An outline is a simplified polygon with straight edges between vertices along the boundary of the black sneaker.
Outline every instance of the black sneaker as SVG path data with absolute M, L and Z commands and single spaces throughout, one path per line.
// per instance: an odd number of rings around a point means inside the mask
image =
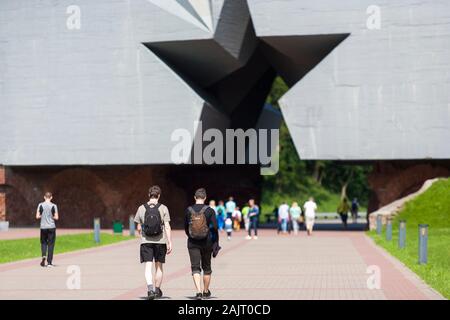
M 163 293 L 161 289 L 160 288 L 156 288 L 155 291 L 156 298 L 161 298 L 163 295 Z
M 43 257 L 41 262 L 40 265 L 41 267 L 45 267 L 45 263 L 46 259 L 47 258 Z
M 195 297 L 196 300 L 202 300 L 203 296 L 203 294 L 201 293 L 197 293 Z
M 203 292 L 203 298 L 209 299 L 211 296 L 211 292 L 209 289 L 207 292 Z
M 152 290 L 150 291 L 148 291 L 148 300 L 154 300 L 156 297 L 156 293 Z

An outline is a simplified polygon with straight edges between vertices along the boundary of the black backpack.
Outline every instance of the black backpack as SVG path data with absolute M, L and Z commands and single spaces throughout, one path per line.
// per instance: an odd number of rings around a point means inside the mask
M 161 216 L 159 211 L 160 203 L 150 205 L 145 202 L 144 206 L 146 210 L 145 212 L 144 221 L 142 228 L 144 235 L 151 237 L 157 236 L 162 234 L 163 226 Z

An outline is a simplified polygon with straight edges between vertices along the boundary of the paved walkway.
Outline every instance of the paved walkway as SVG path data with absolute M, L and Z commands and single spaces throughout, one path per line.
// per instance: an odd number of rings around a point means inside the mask
M 372 243 L 370 239 L 361 232 L 318 231 L 311 237 L 307 237 L 304 232 L 297 236 L 277 236 L 273 230 L 262 230 L 259 240 L 244 240 L 244 233 L 235 233 L 231 241 L 222 240 L 223 250 L 213 262 L 213 279 L 211 289 L 213 296 L 219 299 L 437 299 L 442 298 L 400 263 Z M 56 265 L 55 269 L 40 268 L 38 259 L 0 265 L 0 299 L 140 299 L 147 293 L 143 275 L 143 266 L 139 264 L 138 239 L 104 247 L 57 255 L 54 261 Z M 193 285 L 190 273 L 189 259 L 185 245 L 185 236 L 181 231 L 174 231 L 174 253 L 167 257 L 165 268 L 165 280 L 162 288 L 166 299 L 189 299 L 193 294 Z M 67 268 L 72 265 L 79 266 L 81 271 L 81 290 L 68 290 L 66 284 L 68 277 Z M 368 277 L 367 268 L 373 265 L 379 266 L 381 274 L 381 289 L 368 289 L 367 284 Z

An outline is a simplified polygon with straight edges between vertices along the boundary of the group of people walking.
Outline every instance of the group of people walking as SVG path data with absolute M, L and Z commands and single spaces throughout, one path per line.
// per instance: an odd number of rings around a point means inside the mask
M 163 267 L 166 255 L 172 253 L 172 244 L 169 209 L 159 202 L 161 188 L 155 185 L 149 189 L 149 201 L 139 207 L 134 220 L 137 224 L 137 231 L 141 235 L 140 256 L 141 263 L 145 263 L 145 277 L 147 285 L 147 295 L 149 300 L 161 298 L 163 294 L 161 288 L 163 276 Z M 219 228 L 215 210 L 205 203 L 207 196 L 205 188 L 198 188 L 194 194 L 194 203 L 185 210 L 184 228 L 187 238 L 187 247 L 191 264 L 191 270 L 196 292 L 195 299 L 203 299 L 211 297 L 210 285 L 212 272 L 211 265 L 211 258 L 217 256 L 220 249 L 219 242 Z M 152 274 L 152 263 L 156 270 Z
M 229 197 L 227 202 L 219 201 L 217 206 L 213 199 L 206 205 L 207 194 L 205 188 L 198 188 L 193 195 L 193 204 L 185 208 L 184 227 L 187 238 L 187 249 L 189 254 L 193 281 L 195 286 L 195 299 L 202 299 L 211 297 L 210 285 L 212 272 L 211 259 L 219 254 L 219 234 L 224 230 L 227 234 L 227 238 L 231 239 L 233 231 L 239 231 L 243 225 L 247 233 L 246 239 L 258 239 L 258 218 L 260 214 L 260 210 L 254 199 L 249 199 L 240 211 L 233 197 Z M 149 190 L 149 201 L 138 207 L 134 219 L 141 239 L 140 248 L 140 262 L 145 264 L 144 275 L 147 285 L 147 295 L 150 300 L 161 298 L 163 294 L 161 288 L 164 272 L 163 267 L 167 255 L 172 253 L 172 242 L 169 209 L 159 201 L 161 194 L 161 188 L 155 184 Z M 36 219 L 40 219 L 40 237 L 42 256 L 41 267 L 52 267 L 53 255 L 56 236 L 56 226 L 55 221 L 59 219 L 58 206 L 52 202 L 52 194 L 48 191 L 44 196 L 44 201 L 38 204 L 36 212 Z M 305 224 L 308 236 L 312 233 L 316 216 L 317 205 L 312 197 L 300 207 L 296 201 L 290 206 L 286 203 L 281 204 L 277 210 L 279 233 L 289 233 L 292 228 L 297 235 L 301 225 Z M 347 215 L 350 210 L 355 221 L 358 213 L 358 202 L 355 198 L 350 206 L 344 197 L 337 210 L 345 226 L 347 225 Z
M 284 234 L 289 233 L 293 230 L 296 235 L 303 225 L 306 227 L 307 234 L 311 236 L 316 216 L 317 206 L 312 197 L 304 203 L 303 207 L 300 207 L 297 202 L 293 202 L 290 207 L 285 201 L 276 209 L 276 214 L 278 225 L 278 233 Z M 348 226 L 347 222 L 349 211 L 355 224 L 357 222 L 359 207 L 358 199 L 354 198 L 350 205 L 347 198 L 344 197 L 339 204 L 337 208 L 337 212 L 342 221 L 344 228 Z
M 225 231 L 227 234 L 227 239 L 231 240 L 233 231 L 240 231 L 243 225 L 247 234 L 246 239 L 258 239 L 258 218 L 260 213 L 260 209 L 253 198 L 248 200 L 241 209 L 237 205 L 232 196 L 230 196 L 225 204 L 223 200 L 218 201 L 217 206 L 215 200 L 209 200 L 209 207 L 214 210 L 216 217 L 219 232 Z
M 285 201 L 279 206 L 277 211 L 278 229 L 278 233 L 286 234 L 292 230 L 297 235 L 302 225 L 306 225 L 307 234 L 311 236 L 313 229 L 316 215 L 317 205 L 311 196 L 308 201 L 305 202 L 302 208 L 298 204 L 298 203 L 294 201 L 290 207 Z
M 213 201 L 206 205 L 207 194 L 205 188 L 200 188 L 195 191 L 192 204 L 185 209 L 184 228 L 187 238 L 187 249 L 189 254 L 193 281 L 195 286 L 195 299 L 203 299 L 211 297 L 210 285 L 212 272 L 211 263 L 212 257 L 216 257 L 220 250 L 219 241 L 219 231 L 226 230 L 229 238 L 233 229 L 240 230 L 242 220 L 248 233 L 247 239 L 252 239 L 257 239 L 257 233 L 259 210 L 254 199 L 250 199 L 241 212 L 231 196 L 225 205 L 220 201 L 217 207 Z M 163 266 L 166 261 L 166 256 L 172 252 L 172 239 L 170 221 L 170 215 L 168 207 L 159 202 L 162 190 L 159 186 L 155 185 L 149 188 L 149 201 L 139 206 L 134 218 L 140 238 L 140 262 L 145 264 L 144 275 L 147 286 L 147 296 L 149 300 L 161 298 L 163 294 L 161 287 L 163 279 L 164 270 Z M 58 207 L 52 201 L 52 194 L 48 191 L 44 196 L 44 201 L 38 204 L 35 218 L 40 220 L 40 236 L 42 259 L 40 265 L 44 267 L 52 267 L 53 254 L 56 237 L 56 226 L 55 221 L 59 219 Z

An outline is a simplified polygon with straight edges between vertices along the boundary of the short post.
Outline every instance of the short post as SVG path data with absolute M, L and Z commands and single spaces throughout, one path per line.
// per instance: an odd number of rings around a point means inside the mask
M 405 247 L 406 239 L 406 221 L 404 220 L 400 220 L 399 229 L 399 235 L 398 244 L 399 248 L 403 248 Z
M 386 227 L 386 239 L 387 241 L 391 241 L 392 239 L 392 218 L 390 217 L 387 218 Z
M 378 235 L 379 233 L 379 236 L 382 232 L 382 217 L 379 213 L 376 218 L 376 231 Z
M 129 218 L 129 235 L 131 236 L 135 236 L 135 227 L 134 218 L 135 217 L 131 216 Z
M 94 218 L 94 239 L 96 243 L 100 243 L 100 218 Z
M 426 264 L 427 262 L 427 252 L 428 232 L 428 225 L 426 224 L 419 224 L 419 264 Z

